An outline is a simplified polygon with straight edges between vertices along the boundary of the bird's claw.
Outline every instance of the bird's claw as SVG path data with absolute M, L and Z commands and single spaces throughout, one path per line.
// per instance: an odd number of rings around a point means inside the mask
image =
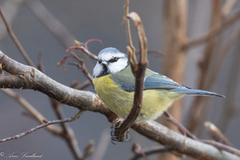
M 111 142 L 115 145 L 114 141 L 115 142 L 125 142 L 129 140 L 130 138 L 129 130 L 127 130 L 126 134 L 125 132 L 125 137 L 121 138 L 117 135 L 115 135 L 115 127 L 113 127 L 110 132 L 111 138 Z

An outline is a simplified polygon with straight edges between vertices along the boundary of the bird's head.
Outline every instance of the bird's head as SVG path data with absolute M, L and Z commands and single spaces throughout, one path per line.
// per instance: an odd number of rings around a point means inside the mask
M 109 47 L 100 51 L 98 55 L 98 60 L 93 70 L 93 77 L 95 78 L 107 75 L 116 73 L 122 70 L 128 66 L 128 60 L 127 55 L 121 52 L 115 48 Z

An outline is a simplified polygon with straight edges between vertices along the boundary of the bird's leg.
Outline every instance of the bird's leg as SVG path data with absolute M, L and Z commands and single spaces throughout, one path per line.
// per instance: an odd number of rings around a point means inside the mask
M 116 126 L 117 128 L 120 124 L 122 120 L 120 120 L 122 119 L 118 117 L 114 119 L 112 123 L 111 129 L 115 127 Z
M 117 131 L 117 132 L 115 131 L 118 130 L 120 125 L 121 125 L 122 119 L 120 118 L 116 118 L 112 123 L 110 134 L 111 136 L 112 143 L 115 144 L 114 141 L 121 142 L 125 142 L 129 140 L 130 139 L 129 130 L 128 130 L 123 134 L 116 135 L 115 133 L 116 133 L 120 133 Z M 121 137 L 118 136 L 120 135 Z
M 119 128 L 117 127 L 113 127 L 110 132 L 111 137 L 111 141 L 114 145 L 115 143 L 113 142 L 125 142 L 129 140 L 130 138 L 130 134 L 128 133 L 129 131 L 129 129 L 123 133 L 119 133 Z M 117 135 L 115 134 L 116 132 L 120 134 Z

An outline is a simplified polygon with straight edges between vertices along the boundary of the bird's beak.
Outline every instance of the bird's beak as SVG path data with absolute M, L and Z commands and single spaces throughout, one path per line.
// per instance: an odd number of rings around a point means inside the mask
M 102 65 L 107 66 L 108 64 L 108 62 L 107 61 L 104 61 L 103 60 Z

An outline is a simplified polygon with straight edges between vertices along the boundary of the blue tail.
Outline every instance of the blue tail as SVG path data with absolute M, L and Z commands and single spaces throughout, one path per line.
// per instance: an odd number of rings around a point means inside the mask
M 203 90 L 195 89 L 186 88 L 184 87 L 185 88 L 180 88 L 172 89 L 169 91 L 182 93 L 189 94 L 203 96 L 215 96 L 225 98 L 227 98 L 223 95 L 212 92 Z

